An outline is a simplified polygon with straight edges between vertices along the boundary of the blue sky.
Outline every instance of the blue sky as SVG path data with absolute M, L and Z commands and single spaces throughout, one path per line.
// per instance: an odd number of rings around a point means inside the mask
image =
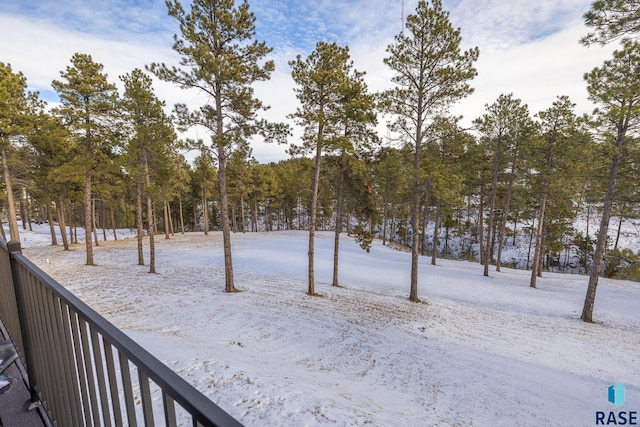
M 501 93 L 512 93 L 526 103 L 534 113 L 550 106 L 557 95 L 569 95 L 578 105 L 579 112 L 591 111 L 592 107 L 587 100 L 582 75 L 610 56 L 611 48 L 582 47 L 577 40 L 587 32 L 581 17 L 590 8 L 590 0 L 444 0 L 444 8 L 449 11 L 453 25 L 461 28 L 464 47 L 479 46 L 480 58 L 477 64 L 479 75 L 472 84 L 476 89 L 474 95 L 462 101 L 455 111 L 470 121 L 483 113 L 485 105 L 493 103 Z M 39 91 L 45 100 L 55 103 L 56 97 L 49 85 L 69 63 L 74 52 L 88 53 L 104 66 L 113 83 L 119 83 L 118 76 L 153 62 L 175 63 L 176 58 L 171 48 L 173 35 L 177 30 L 177 22 L 167 15 L 164 0 L 0 0 L 0 61 L 11 64 L 14 70 L 24 72 L 31 89 Z M 297 107 L 287 62 L 299 54 L 307 56 L 319 40 L 349 45 L 356 68 L 365 72 L 370 89 L 381 90 L 389 87 L 391 75 L 382 63 L 386 47 L 401 30 L 402 0 L 249 0 L 250 7 L 256 16 L 257 38 L 272 47 L 277 69 L 271 80 L 255 89 L 262 99 L 272 107 L 269 119 L 281 121 Z M 198 103 L 197 94 L 188 93 L 158 82 L 155 89 L 170 106 L 177 102 Z M 283 150 L 260 146 L 253 149 L 258 160 L 270 161 L 283 156 Z M 405 16 L 414 11 L 418 0 L 404 0 Z M 189 2 L 182 2 L 187 9 Z

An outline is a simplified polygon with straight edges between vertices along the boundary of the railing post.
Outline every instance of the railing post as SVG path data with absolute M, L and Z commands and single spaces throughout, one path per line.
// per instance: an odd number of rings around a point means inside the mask
M 13 240 L 6 243 L 10 256 L 11 271 L 16 298 L 16 302 L 23 346 L 25 365 L 29 381 L 30 395 L 30 403 L 29 410 L 35 409 L 41 405 L 41 401 L 39 396 L 35 369 L 34 348 L 32 343 L 31 330 L 28 320 L 26 303 L 23 288 L 14 256 L 16 254 L 21 254 L 21 246 L 19 241 Z

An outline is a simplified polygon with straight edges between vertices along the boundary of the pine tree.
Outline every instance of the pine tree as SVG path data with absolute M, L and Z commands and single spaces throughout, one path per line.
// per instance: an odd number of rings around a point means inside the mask
M 449 13 L 442 10 L 442 0 L 432 0 L 430 5 L 425 1 L 419 1 L 415 14 L 407 16 L 406 30 L 395 37 L 395 43 L 387 47 L 388 56 L 383 62 L 395 73 L 393 81 L 398 87 L 385 93 L 385 99 L 389 107 L 389 112 L 396 116 L 395 129 L 401 131 L 410 140 L 414 150 L 413 181 L 413 195 L 411 212 L 412 258 L 410 300 L 418 303 L 418 271 L 421 182 L 421 156 L 433 118 L 447 110 L 454 102 L 471 93 L 472 89 L 468 82 L 478 74 L 472 64 L 477 60 L 479 53 L 477 48 L 462 52 L 460 47 L 461 41 L 460 30 L 453 28 L 449 20 Z
M 540 137 L 536 140 L 532 150 L 533 151 L 529 166 L 537 172 L 534 178 L 538 183 L 539 193 L 538 217 L 536 221 L 537 227 L 531 276 L 530 287 L 536 288 L 537 277 L 541 275 L 541 262 L 543 255 L 543 239 L 545 227 L 552 225 L 548 217 L 549 203 L 556 199 L 554 210 L 559 213 L 559 199 L 568 197 L 558 197 L 558 195 L 569 196 L 561 190 L 568 188 L 579 188 L 571 184 L 566 174 L 569 170 L 574 175 L 579 174 L 578 163 L 585 148 L 583 135 L 579 132 L 579 123 L 574 111 L 574 105 L 567 96 L 560 96 L 548 109 L 538 113 Z
M 29 117 L 38 103 L 37 94 L 27 93 L 26 77 L 20 72 L 14 73 L 10 64 L 0 63 L 0 155 L 2 162 L 3 176 L 7 198 L 8 218 L 11 239 L 19 242 L 20 239 L 16 216 L 16 212 L 11 178 L 12 174 L 10 170 L 10 155 L 13 150 L 12 141 L 27 133 L 30 121 Z
M 462 171 L 461 161 L 469 135 L 463 132 L 458 123 L 459 117 L 437 117 L 434 122 L 434 134 L 436 138 L 430 143 L 425 151 L 423 171 L 427 184 L 427 190 L 435 207 L 433 237 L 433 247 L 431 264 L 436 265 L 440 226 L 445 213 L 449 212 L 462 200 L 463 183 L 464 179 Z
M 590 33 L 580 40 L 584 45 L 590 45 L 595 43 L 604 44 L 620 39 L 624 40 L 637 37 L 640 32 L 640 0 L 597 0 L 592 3 L 591 9 L 584 15 L 585 22 L 587 26 L 594 28 L 594 32 Z
M 51 85 L 58 93 L 62 105 L 54 110 L 60 116 L 63 122 L 71 131 L 75 141 L 82 149 L 75 165 L 77 173 L 83 176 L 84 182 L 84 207 L 86 259 L 86 265 L 94 265 L 91 239 L 92 225 L 92 180 L 100 162 L 104 160 L 105 154 L 113 143 L 112 135 L 113 129 L 109 126 L 112 122 L 117 104 L 117 91 L 116 86 L 108 82 L 108 77 L 103 72 L 103 65 L 95 62 L 90 55 L 77 53 L 71 57 L 71 66 L 60 72 L 63 81 L 54 80 Z
M 371 128 L 377 123 L 375 110 L 376 106 L 374 96 L 368 93 L 367 87 L 363 80 L 364 73 L 354 70 L 348 76 L 340 90 L 341 98 L 337 105 L 337 114 L 340 118 L 340 122 L 337 127 L 338 137 L 339 173 L 336 197 L 336 215 L 334 239 L 333 286 L 339 286 L 339 240 L 342 228 L 344 189 L 347 170 L 347 162 L 353 165 L 359 164 L 357 157 L 364 157 L 371 153 L 378 141 Z M 356 157 L 352 162 L 348 162 L 351 157 Z
M 359 74 L 353 70 L 353 64 L 350 58 L 348 47 L 342 47 L 334 43 L 319 42 L 313 52 L 304 61 L 299 54 L 295 60 L 290 62 L 293 80 L 297 85 L 295 92 L 301 105 L 292 116 L 304 129 L 303 145 L 296 149 L 301 152 L 314 152 L 314 165 L 312 183 L 309 232 L 308 259 L 308 295 L 316 295 L 315 289 L 314 248 L 317 223 L 318 199 L 321 169 L 321 160 L 324 153 L 339 149 L 340 143 L 344 142 L 342 125 L 346 115 L 345 104 L 346 91 L 354 81 L 358 79 Z
M 609 224 L 616 190 L 619 171 L 624 160 L 625 147 L 629 144 L 638 144 L 637 128 L 640 124 L 640 43 L 627 41 L 621 50 L 615 51 L 611 60 L 605 61 L 603 65 L 584 75 L 590 99 L 601 107 L 596 111 L 596 116 L 603 128 L 603 137 L 611 146 L 613 151 L 606 194 L 604 201 L 597 241 L 581 318 L 586 322 L 592 322 L 594 304 L 599 277 L 605 252 Z
M 400 150 L 392 147 L 382 147 L 375 156 L 372 167 L 372 173 L 377 191 L 381 197 L 382 207 L 382 233 L 383 245 L 395 240 L 394 231 L 395 211 L 410 198 L 410 184 L 411 178 L 407 172 L 411 166 L 410 157 L 410 153 L 405 149 Z
M 504 171 L 509 163 L 514 169 L 518 154 L 518 145 L 521 139 L 521 135 L 525 132 L 527 128 L 531 128 L 529 114 L 527 106 L 522 104 L 521 99 L 515 99 L 512 94 L 507 95 L 500 95 L 492 105 L 487 105 L 485 114 L 474 122 L 483 137 L 480 142 L 485 143 L 492 159 L 493 168 L 490 199 L 488 208 L 489 212 L 489 218 L 487 222 L 486 245 L 484 251 L 487 256 L 483 259 L 484 271 L 484 276 L 489 276 L 489 266 L 493 249 L 493 228 L 495 224 L 495 218 L 498 188 L 504 178 Z M 507 209 L 502 210 L 503 216 L 507 214 Z M 499 261 L 495 260 L 499 272 Z
M 181 57 L 180 68 L 153 63 L 148 68 L 161 79 L 177 84 L 183 89 L 197 89 L 206 94 L 213 103 L 208 103 L 194 111 L 189 111 L 184 103 L 177 105 L 175 110 L 182 127 L 200 125 L 212 132 L 211 138 L 218 163 L 218 179 L 224 251 L 225 277 L 225 291 L 235 292 L 232 261 L 226 168 L 229 153 L 239 146 L 245 146 L 250 136 L 261 131 L 274 131 L 281 137 L 283 129 L 278 126 L 270 126 L 256 118 L 256 113 L 266 107 L 254 97 L 253 82 L 267 80 L 274 69 L 274 61 L 263 61 L 271 50 L 265 43 L 251 40 L 255 33 L 255 16 L 250 12 L 248 2 L 244 0 L 235 8 L 233 0 L 194 0 L 188 13 L 183 8 L 180 1 L 167 1 L 169 15 L 177 19 L 180 25 L 180 36 L 175 35 L 173 48 Z
M 154 182 L 157 178 L 159 169 L 172 162 L 171 154 L 176 150 L 174 146 L 176 137 L 170 120 L 163 111 L 164 103 L 154 94 L 151 78 L 139 69 L 135 69 L 130 73 L 121 77 L 125 88 L 122 102 L 125 118 L 130 135 L 126 150 L 128 161 L 129 171 L 136 181 L 137 196 L 136 209 L 138 236 L 138 264 L 143 266 L 142 247 L 143 228 L 142 221 L 142 192 L 145 196 L 148 226 L 149 246 L 150 250 L 149 273 L 155 273 L 155 246 L 154 237 L 155 229 L 152 194 Z
M 69 189 L 78 186 L 68 180 L 70 175 L 67 171 L 68 163 L 73 156 L 74 145 L 70 139 L 70 133 L 58 117 L 42 112 L 37 117 L 33 128 L 28 137 L 35 154 L 35 160 L 32 171 L 36 184 L 46 201 L 55 202 L 56 206 L 56 216 L 60 231 L 63 245 L 65 252 L 70 249 L 65 225 L 63 203 L 69 194 Z M 49 218 L 50 227 L 53 228 L 53 218 Z M 52 230 L 52 243 L 55 235 Z

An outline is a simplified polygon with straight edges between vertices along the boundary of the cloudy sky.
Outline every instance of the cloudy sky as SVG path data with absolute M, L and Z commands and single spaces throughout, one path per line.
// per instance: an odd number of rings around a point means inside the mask
M 461 28 L 464 48 L 479 46 L 478 76 L 472 83 L 476 92 L 455 106 L 454 113 L 463 115 L 466 124 L 483 113 L 485 105 L 493 103 L 500 94 L 512 93 L 528 105 L 532 113 L 548 108 L 558 95 L 568 95 L 577 105 L 577 113 L 591 112 L 593 106 L 588 100 L 582 76 L 610 56 L 613 47 L 582 47 L 577 40 L 587 32 L 581 16 L 590 8 L 590 0 L 444 0 L 444 8 L 449 11 L 453 26 Z M 178 24 L 168 14 L 163 0 L 0 0 L 0 61 L 11 64 L 14 72 L 20 71 L 26 76 L 30 89 L 39 91 L 42 98 L 53 104 L 58 99 L 50 84 L 69 65 L 71 56 L 76 52 L 91 54 L 96 62 L 102 63 L 111 81 L 121 86 L 119 76 L 154 62 L 177 63 L 177 58 L 170 46 Z M 356 68 L 365 72 L 370 90 L 375 91 L 390 87 L 391 74 L 382 62 L 386 48 L 402 28 L 403 0 L 248 0 L 256 17 L 257 39 L 265 41 L 273 50 L 272 57 L 276 62 L 276 71 L 269 82 L 261 83 L 256 87 L 257 94 L 271 108 L 266 117 L 282 122 L 297 106 L 288 62 L 298 54 L 306 57 L 320 40 L 349 46 Z M 162 82 L 156 82 L 156 93 L 171 106 L 178 101 L 196 106 L 202 103 L 198 93 L 180 90 Z M 253 142 L 253 154 L 261 163 L 286 158 L 285 147 Z M 414 12 L 418 0 L 404 0 L 404 16 Z M 206 138 L 201 132 L 195 137 Z

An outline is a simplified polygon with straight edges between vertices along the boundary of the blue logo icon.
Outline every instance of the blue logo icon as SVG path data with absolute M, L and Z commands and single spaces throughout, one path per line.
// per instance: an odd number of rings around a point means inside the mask
M 616 383 L 608 388 L 608 401 L 616 406 L 621 405 L 625 400 L 625 388 L 621 383 Z

